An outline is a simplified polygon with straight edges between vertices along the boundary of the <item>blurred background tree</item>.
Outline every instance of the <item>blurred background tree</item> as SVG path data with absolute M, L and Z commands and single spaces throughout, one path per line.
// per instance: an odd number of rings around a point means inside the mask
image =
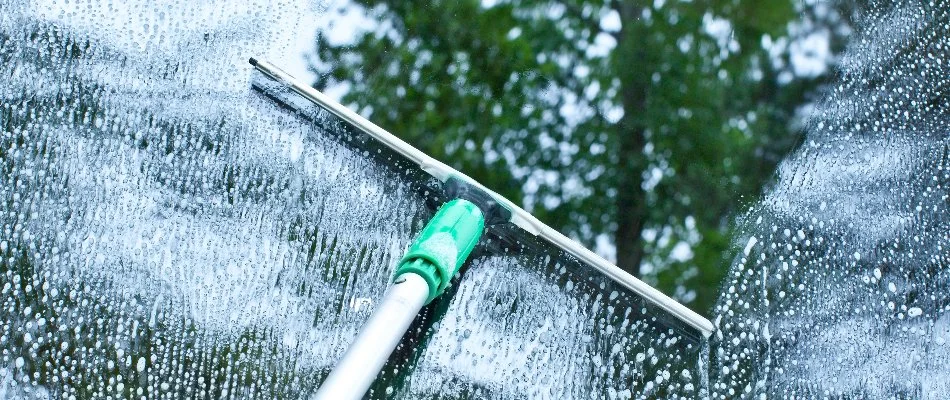
M 780 158 L 800 141 L 799 123 L 826 77 L 834 55 L 849 32 L 848 4 L 792 0 L 624 1 L 359 0 L 336 7 L 337 16 L 361 12 L 367 23 L 346 40 L 334 40 L 333 26 L 318 34 L 311 70 L 318 76 L 315 87 L 339 90 L 343 102 L 418 148 L 460 170 L 526 208 L 547 223 L 614 260 L 617 265 L 703 313 L 714 303 L 729 255 L 730 215 L 763 192 Z

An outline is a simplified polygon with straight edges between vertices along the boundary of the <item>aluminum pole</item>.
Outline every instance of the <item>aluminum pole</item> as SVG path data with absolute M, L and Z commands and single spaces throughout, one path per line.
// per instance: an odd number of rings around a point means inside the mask
M 389 288 L 379 305 L 361 329 L 359 334 L 314 396 L 314 400 L 342 400 L 362 398 L 426 301 L 429 293 L 428 285 L 422 277 L 413 273 L 407 273 L 398 277 L 394 285 Z

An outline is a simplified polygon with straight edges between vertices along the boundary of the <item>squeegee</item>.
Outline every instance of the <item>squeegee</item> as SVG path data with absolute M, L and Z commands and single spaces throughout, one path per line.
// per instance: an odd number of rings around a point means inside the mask
M 462 173 L 427 155 L 310 86 L 269 63 L 251 58 L 250 64 L 284 90 L 289 90 L 333 115 L 402 157 L 435 179 L 454 189 L 447 191 L 452 197 L 441 206 L 408 249 L 397 265 L 390 286 L 353 342 L 322 384 L 315 399 L 358 399 L 364 395 L 421 309 L 444 293 L 482 236 L 500 221 L 512 225 L 574 257 L 591 269 L 615 282 L 621 287 L 667 313 L 706 338 L 714 331 L 711 322 L 540 221 L 526 211 Z

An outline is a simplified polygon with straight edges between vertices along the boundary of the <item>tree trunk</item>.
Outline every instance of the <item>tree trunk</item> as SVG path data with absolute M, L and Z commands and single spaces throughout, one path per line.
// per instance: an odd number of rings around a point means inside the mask
M 617 191 L 615 205 L 617 228 L 615 235 L 615 243 L 617 251 L 617 266 L 635 276 L 640 276 L 640 268 L 644 253 L 643 231 L 647 217 L 646 194 L 643 188 L 643 177 L 647 164 L 644 154 L 646 127 L 644 121 L 649 85 L 653 69 L 648 58 L 646 28 L 641 18 L 642 7 L 637 0 L 620 0 L 614 3 L 621 18 L 622 26 L 617 36 L 617 45 L 614 55 L 614 67 L 621 84 L 620 93 L 624 115 L 617 125 L 618 163 L 616 170 Z

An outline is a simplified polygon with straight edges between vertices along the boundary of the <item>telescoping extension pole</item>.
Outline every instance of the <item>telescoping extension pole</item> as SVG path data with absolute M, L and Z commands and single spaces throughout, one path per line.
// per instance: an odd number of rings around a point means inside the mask
M 341 400 L 362 398 L 422 307 L 443 293 L 478 241 L 484 230 L 485 220 L 483 213 L 474 203 L 463 199 L 457 199 L 444 204 L 429 222 L 401 260 L 394 276 L 393 283 L 352 344 L 319 389 L 315 398 L 322 400 Z

